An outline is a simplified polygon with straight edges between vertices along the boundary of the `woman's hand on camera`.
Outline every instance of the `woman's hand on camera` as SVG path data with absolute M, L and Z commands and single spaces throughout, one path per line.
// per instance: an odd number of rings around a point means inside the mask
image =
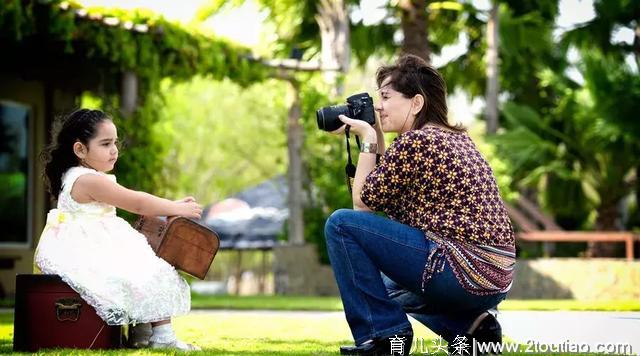
M 368 123 L 364 121 L 351 119 L 344 115 L 339 115 L 338 117 L 345 125 L 336 130 L 330 133 L 337 134 L 342 134 L 345 130 L 346 125 L 350 125 L 350 133 L 357 135 L 364 141 L 369 142 L 376 142 L 377 136 L 375 129 Z

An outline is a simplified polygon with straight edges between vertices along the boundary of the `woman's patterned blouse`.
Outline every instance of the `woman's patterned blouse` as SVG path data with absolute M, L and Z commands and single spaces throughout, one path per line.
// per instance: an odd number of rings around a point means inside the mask
M 392 219 L 422 230 L 427 238 L 437 243 L 440 254 L 444 253 L 461 283 L 470 291 L 477 294 L 489 294 L 508 290 L 512 280 L 515 257 L 514 233 L 491 169 L 467 134 L 430 126 L 420 130 L 412 130 L 402 134 L 388 148 L 380 162 L 366 178 L 361 195 L 362 201 L 371 209 L 384 212 Z M 438 253 L 432 253 L 425 269 L 423 284 L 437 271 Z

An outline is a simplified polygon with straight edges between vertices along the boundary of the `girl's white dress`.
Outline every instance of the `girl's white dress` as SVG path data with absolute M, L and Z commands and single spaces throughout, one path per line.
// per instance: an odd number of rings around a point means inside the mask
M 63 186 L 58 198 L 57 209 L 52 209 L 47 216 L 47 223 L 39 241 L 34 261 L 43 273 L 58 275 L 96 309 L 98 315 L 109 325 L 122 325 L 132 323 L 142 323 L 158 321 L 189 312 L 190 308 L 190 289 L 186 282 L 171 265 L 156 256 L 144 237 L 122 218 L 117 217 L 115 207 L 101 202 L 79 203 L 73 200 L 70 194 L 72 186 L 78 177 L 85 174 L 105 175 L 115 182 L 116 177 L 83 167 L 72 167 L 62 177 Z

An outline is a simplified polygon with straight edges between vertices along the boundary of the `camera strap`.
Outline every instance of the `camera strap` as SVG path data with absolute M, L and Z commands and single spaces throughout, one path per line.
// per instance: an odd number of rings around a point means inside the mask
M 350 136 L 349 134 L 350 128 L 349 124 L 345 128 L 346 145 L 347 155 L 347 163 L 345 167 L 345 171 L 346 175 L 347 185 L 350 193 L 352 193 L 352 186 L 356 171 L 356 166 L 353 164 L 350 149 L 350 141 L 349 143 Z M 360 142 L 359 138 L 356 134 L 355 136 L 358 149 L 360 146 Z

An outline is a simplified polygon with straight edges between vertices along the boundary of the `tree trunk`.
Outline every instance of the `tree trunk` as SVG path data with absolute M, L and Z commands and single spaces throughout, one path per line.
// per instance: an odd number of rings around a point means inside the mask
M 126 70 L 122 75 L 121 84 L 121 113 L 125 118 L 129 118 L 133 114 L 135 110 L 137 105 L 138 93 L 138 79 L 136 73 L 130 70 Z
M 640 24 L 639 22 L 636 26 L 633 44 L 634 52 L 635 57 L 638 68 L 640 68 Z
M 634 33 L 635 32 L 633 44 L 634 50 L 635 59 L 637 64 L 637 67 L 640 68 L 640 22 L 637 23 Z M 640 207 L 640 165 L 635 167 L 636 178 L 635 187 L 635 191 L 636 205 Z M 636 214 L 640 214 L 640 209 L 639 207 Z
M 344 95 L 344 86 L 339 79 L 341 74 L 348 72 L 351 54 L 350 41 L 349 18 L 343 0 L 321 0 L 318 6 L 318 15 L 316 15 L 316 20 L 319 26 L 321 34 L 321 67 L 328 68 L 340 68 L 340 71 L 327 70 L 323 72 L 324 79 L 333 89 L 331 94 L 335 97 Z
M 499 27 L 498 4 L 495 0 L 491 9 L 486 31 L 487 41 L 488 46 L 487 53 L 487 68 L 486 99 L 486 130 L 487 134 L 491 135 L 496 133 L 498 128 L 498 112 L 499 74 L 498 54 L 499 42 Z
M 300 101 L 299 84 L 293 79 L 288 82 L 291 84 L 293 99 L 288 112 L 288 121 L 287 142 L 289 163 L 288 172 L 288 206 L 289 210 L 288 231 L 288 235 L 289 243 L 296 245 L 304 244 L 303 196 L 302 181 L 302 166 L 301 149 L 303 141 L 303 128 L 300 121 L 302 111 Z
M 606 201 L 601 203 L 597 209 L 596 230 L 601 231 L 617 231 L 619 228 L 617 223 L 619 211 L 617 200 L 612 201 Z M 587 255 L 591 257 L 615 257 L 616 253 L 616 245 L 605 242 L 589 242 L 588 245 Z
M 634 52 L 637 68 L 640 68 L 640 22 L 637 22 L 635 30 L 634 40 L 633 42 Z M 636 177 L 636 185 L 635 189 L 636 205 L 640 205 L 640 166 L 635 167 Z
M 398 5 L 401 12 L 401 26 L 404 37 L 402 47 L 402 52 L 408 54 L 413 54 L 418 56 L 430 63 L 430 49 L 428 39 L 428 17 L 426 0 L 400 0 Z

